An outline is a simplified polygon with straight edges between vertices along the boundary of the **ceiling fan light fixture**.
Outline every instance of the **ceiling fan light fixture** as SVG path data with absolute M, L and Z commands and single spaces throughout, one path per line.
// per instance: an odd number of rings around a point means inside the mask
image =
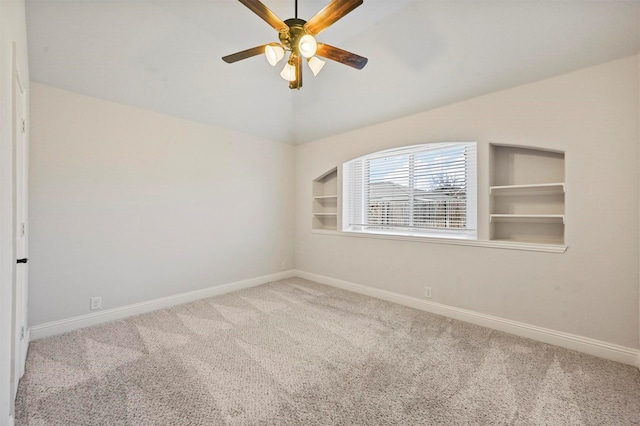
M 267 45 L 265 48 L 265 55 L 268 61 L 271 66 L 275 66 L 284 56 L 285 52 L 283 47 L 279 45 L 275 44 L 273 45 Z
M 317 50 L 317 42 L 313 36 L 309 34 L 306 34 L 299 38 L 298 44 L 298 48 L 299 52 L 303 57 L 307 58 L 311 58 L 316 54 Z
M 302 89 L 303 71 L 303 58 L 307 59 L 308 64 L 315 77 L 326 63 L 315 56 L 338 62 L 356 69 L 362 69 L 367 63 L 367 58 L 355 54 L 327 44 L 317 42 L 315 36 L 342 18 L 356 8 L 363 4 L 363 0 L 322 0 L 329 3 L 308 20 L 298 19 L 298 0 L 294 0 L 295 8 L 295 17 L 283 21 L 277 16 L 260 0 L 237 0 L 277 31 L 280 43 L 274 42 L 257 46 L 222 57 L 223 61 L 230 64 L 259 55 L 264 54 L 270 65 L 275 66 L 286 54 L 290 57 L 280 73 L 281 77 L 289 82 L 289 89 Z
M 326 62 L 314 56 L 307 60 L 309 67 L 311 70 L 314 76 L 317 76 L 321 69 L 322 69 Z
M 296 79 L 296 68 L 294 64 L 290 61 L 285 65 L 285 66 L 280 75 L 282 78 L 290 82 L 295 81 Z

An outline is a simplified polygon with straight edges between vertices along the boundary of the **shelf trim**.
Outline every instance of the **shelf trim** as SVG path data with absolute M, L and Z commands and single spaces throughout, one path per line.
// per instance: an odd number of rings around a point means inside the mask
M 568 247 L 567 245 L 557 244 L 534 243 L 513 241 L 497 240 L 475 240 L 444 238 L 422 237 L 395 235 L 387 235 L 366 233 L 350 232 L 345 232 L 336 230 L 322 229 L 312 229 L 310 233 L 314 234 L 352 238 L 366 238 L 424 243 L 441 244 L 501 249 L 541 252 L 554 253 L 565 253 Z
M 337 199 L 338 196 L 336 195 L 324 195 L 320 196 L 313 196 L 313 199 L 319 200 L 322 199 Z
M 338 169 L 337 166 L 336 166 L 331 169 L 327 171 L 321 175 L 315 178 L 314 181 L 319 182 L 320 182 L 325 178 L 331 174 L 334 173 L 338 174 L 337 173 Z
M 337 216 L 337 213 L 330 213 L 324 212 L 326 213 L 319 212 L 317 213 L 313 213 L 314 216 Z

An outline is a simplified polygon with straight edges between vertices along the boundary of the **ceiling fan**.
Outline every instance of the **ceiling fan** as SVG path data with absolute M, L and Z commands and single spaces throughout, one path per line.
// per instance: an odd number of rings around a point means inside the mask
M 228 63 L 232 63 L 264 53 L 273 67 L 285 56 L 286 51 L 290 52 L 288 60 L 280 75 L 288 81 L 290 89 L 300 89 L 302 85 L 302 65 L 305 58 L 315 76 L 325 64 L 318 56 L 339 62 L 357 69 L 362 69 L 367 63 L 368 59 L 350 52 L 316 41 L 315 36 L 362 4 L 364 0 L 333 0 L 308 21 L 303 20 L 298 18 L 298 4 L 295 0 L 295 18 L 288 19 L 284 22 L 258 0 L 238 0 L 278 31 L 280 43 L 272 43 L 259 46 L 235 53 L 221 58 Z

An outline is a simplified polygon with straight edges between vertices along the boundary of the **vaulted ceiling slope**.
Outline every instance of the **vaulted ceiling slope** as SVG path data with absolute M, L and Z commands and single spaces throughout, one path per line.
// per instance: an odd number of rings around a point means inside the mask
M 272 68 L 262 55 L 230 65 L 223 62 L 220 57 L 246 48 L 277 41 L 277 33 L 236 0 L 81 0 L 27 0 L 27 12 L 30 72 L 34 81 L 92 96 L 252 134 L 272 140 L 298 144 L 593 65 L 640 52 L 640 0 L 629 1 L 480 1 L 364 0 L 364 4 L 318 36 L 318 40 L 369 57 L 369 64 L 360 71 L 329 61 L 316 78 L 307 70 L 302 91 L 291 90 L 279 74 L 281 67 Z M 294 0 L 262 0 L 282 19 L 294 17 Z M 309 19 L 330 0 L 299 0 L 299 18 Z

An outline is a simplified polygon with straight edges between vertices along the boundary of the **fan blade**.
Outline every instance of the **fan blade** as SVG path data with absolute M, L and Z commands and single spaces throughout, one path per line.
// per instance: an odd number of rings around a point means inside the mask
M 245 59 L 258 55 L 263 54 L 267 45 L 262 45 L 232 54 L 226 56 L 221 59 L 228 63 L 233 63 Z
M 336 47 L 321 43 L 318 43 L 316 55 L 333 60 L 360 70 L 368 63 L 368 59 L 353 53 L 340 49 Z
M 278 31 L 284 30 L 288 30 L 288 26 L 284 22 L 262 3 L 258 0 L 238 0 L 243 4 L 261 18 L 265 21 L 271 26 Z
M 296 69 L 296 80 L 290 82 L 289 87 L 291 89 L 298 89 L 302 88 L 302 69 L 303 63 L 302 56 L 298 56 L 293 59 Z
M 363 0 L 334 0 L 320 11 L 306 23 L 304 27 L 311 34 L 316 35 L 337 21 L 362 4 L 363 4 Z

